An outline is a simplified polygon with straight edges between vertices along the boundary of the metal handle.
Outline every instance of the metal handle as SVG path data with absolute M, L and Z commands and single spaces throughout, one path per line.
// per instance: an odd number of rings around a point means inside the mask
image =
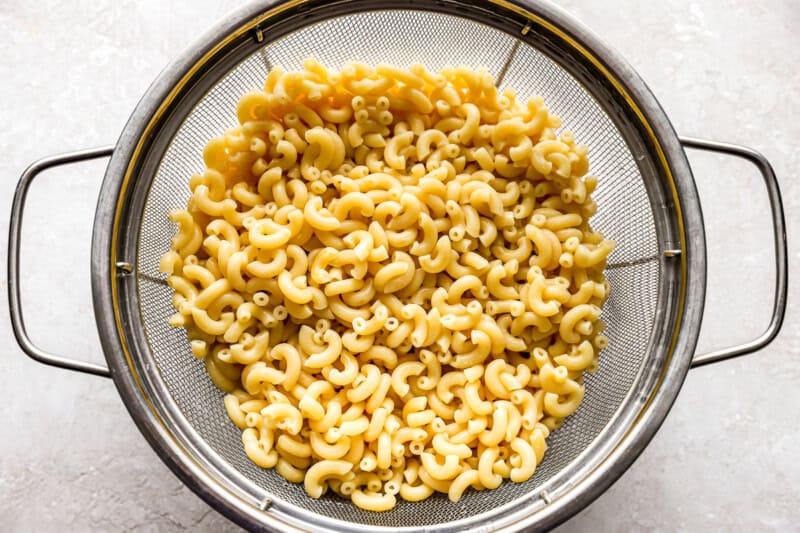
M 93 363 L 71 359 L 46 352 L 35 345 L 27 335 L 23 317 L 20 293 L 19 260 L 22 215 L 24 210 L 26 197 L 31 183 L 41 172 L 49 168 L 87 160 L 111 156 L 114 147 L 103 147 L 72 152 L 43 158 L 30 165 L 23 173 L 17 185 L 11 211 L 8 251 L 8 292 L 11 322 L 16 339 L 22 350 L 31 358 L 41 363 L 81 372 L 107 377 L 111 376 L 110 370 L 104 366 Z
M 773 168 L 763 155 L 752 148 L 726 143 L 686 137 L 681 137 L 681 143 L 687 148 L 691 148 L 724 154 L 742 158 L 754 164 L 760 172 L 766 187 L 771 211 L 775 252 L 776 280 L 772 316 L 769 324 L 765 331 L 755 339 L 745 343 L 696 356 L 691 363 L 693 368 L 751 353 L 768 345 L 777 335 L 781 328 L 786 311 L 788 282 L 788 261 L 786 232 L 782 201 L 778 183 Z

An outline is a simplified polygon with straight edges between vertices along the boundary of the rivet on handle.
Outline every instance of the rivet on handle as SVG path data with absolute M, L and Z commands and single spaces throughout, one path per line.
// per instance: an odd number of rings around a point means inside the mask
M 127 262 L 116 262 L 116 267 L 121 271 L 119 272 L 121 275 L 125 275 L 133 273 L 134 269 L 133 265 Z
M 259 43 L 263 42 L 264 38 L 264 34 L 262 29 L 260 26 L 256 26 L 254 33 L 255 35 L 256 42 Z

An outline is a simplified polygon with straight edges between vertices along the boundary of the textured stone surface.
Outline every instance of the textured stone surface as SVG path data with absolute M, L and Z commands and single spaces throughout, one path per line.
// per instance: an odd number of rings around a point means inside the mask
M 786 328 L 776 342 L 762 352 L 734 361 L 692 371 L 669 417 L 640 460 L 606 493 L 559 531 L 716 530 L 790 530 L 797 527 L 800 476 L 798 406 L 800 402 L 800 334 L 795 326 L 800 313 L 796 299 L 791 299 Z M 110 381 L 44 367 L 25 358 L 14 342 L 7 318 L 5 275 L 0 282 L 0 342 L 5 370 L 0 373 L 0 403 L 3 414 L 0 444 L 0 529 L 14 531 L 98 530 L 221 531 L 237 529 L 190 492 L 163 466 L 134 426 Z M 114 142 L 141 94 L 167 62 L 236 3 L 231 0 L 216 2 L 115 1 L 73 2 L 5 0 L 0 15 L 4 36 L 0 44 L 0 107 L 2 119 L 0 138 L 4 177 L 0 182 L 0 248 L 5 254 L 7 214 L 16 179 L 27 163 L 43 155 Z M 800 23 L 800 5 L 795 0 L 694 2 L 679 0 L 657 2 L 566 0 L 561 4 L 619 50 L 648 82 L 680 133 L 752 145 L 770 157 L 781 180 L 790 232 L 800 225 L 800 185 L 794 178 L 799 166 L 800 53 L 796 29 Z M 44 348 L 92 360 L 102 360 L 92 314 L 88 269 L 92 215 L 104 164 L 99 162 L 46 173 L 30 190 L 21 272 L 30 333 Z M 700 348 L 709 349 L 748 339 L 764 327 L 770 302 L 771 250 L 765 196 L 753 167 L 712 156 L 691 154 L 703 202 L 709 241 L 709 295 Z M 790 233 L 790 268 L 797 274 L 800 246 L 796 233 Z M 796 275 L 789 292 L 797 294 Z

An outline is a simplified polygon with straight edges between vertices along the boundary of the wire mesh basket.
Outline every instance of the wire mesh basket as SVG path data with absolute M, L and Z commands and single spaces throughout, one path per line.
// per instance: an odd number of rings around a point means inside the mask
M 116 147 L 44 160 L 31 167 L 20 182 L 12 220 L 9 278 L 12 314 L 19 342 L 30 355 L 49 363 L 107 376 L 106 368 L 42 353 L 24 334 L 17 281 L 19 219 L 30 179 L 49 166 L 113 153 L 100 196 L 95 223 L 92 270 L 96 316 L 111 374 L 138 426 L 167 464 L 202 497 L 238 523 L 251 528 L 371 531 L 379 529 L 429 531 L 547 527 L 565 519 L 596 497 L 628 467 L 654 434 L 672 404 L 692 360 L 703 308 L 706 258 L 700 205 L 683 147 L 656 100 L 626 63 L 568 16 L 549 3 L 493 0 L 466 3 L 449 0 L 365 1 L 258 2 L 233 13 L 162 73 L 136 108 Z M 236 103 L 243 94 L 262 85 L 271 66 L 298 70 L 307 56 L 335 69 L 350 61 L 391 63 L 401 67 L 420 62 L 433 71 L 452 64 L 487 68 L 500 87 L 513 86 L 521 100 L 539 94 L 579 141 L 590 147 L 591 172 L 601 177 L 595 197 L 600 208 L 592 225 L 618 243 L 605 272 L 613 288 L 602 315 L 611 343 L 603 352 L 598 372 L 585 378 L 586 395 L 580 409 L 548 438 L 549 452 L 527 483 L 505 483 L 495 491 L 469 492 L 456 504 L 440 494 L 420 503 L 401 502 L 389 513 L 368 513 L 331 494 L 316 501 L 272 471 L 259 468 L 243 454 L 239 430 L 228 420 L 220 392 L 209 379 L 202 362 L 193 358 L 184 330 L 168 327 L 172 294 L 157 266 L 175 230 L 166 213 L 187 204 L 189 175 L 203 171 L 203 146 L 236 124 Z M 766 333 L 752 342 L 695 359 L 705 363 L 751 351 L 767 344 L 779 329 L 785 305 L 785 249 L 779 194 L 772 170 L 759 154 L 740 147 L 690 140 L 687 145 L 743 156 L 758 164 L 767 183 L 774 214 L 778 279 L 773 319 Z

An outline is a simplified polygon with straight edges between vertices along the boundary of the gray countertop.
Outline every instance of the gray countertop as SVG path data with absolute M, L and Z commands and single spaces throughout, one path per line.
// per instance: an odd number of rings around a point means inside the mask
M 790 281 L 789 310 L 783 332 L 769 348 L 744 358 L 691 371 L 667 420 L 639 460 L 608 492 L 558 531 L 733 530 L 787 531 L 800 529 L 800 421 L 800 345 L 797 274 Z M 9 324 L 4 274 L 0 306 L 0 344 L 4 371 L 0 373 L 0 403 L 3 415 L 0 447 L 0 529 L 14 531 L 83 531 L 87 530 L 216 531 L 237 529 L 182 485 L 159 460 L 133 424 L 111 381 L 42 366 L 26 358 L 15 344 Z M 790 272 L 796 274 L 800 254 L 800 181 L 796 180 L 800 161 L 800 41 L 800 3 L 794 0 L 692 2 L 684 0 L 658 2 L 567 0 L 561 4 L 621 52 L 648 82 L 680 134 L 747 144 L 767 154 L 781 179 L 790 238 Z M 7 216 L 16 180 L 27 164 L 40 156 L 114 142 L 140 96 L 167 61 L 236 4 L 231 0 L 177 3 L 163 0 L 70 2 L 10 0 L 0 10 L 0 58 L 0 153 L 3 157 L 0 191 L 0 249 L 5 257 Z M 88 271 L 92 217 L 105 163 L 96 162 L 47 173 L 31 189 L 25 224 L 22 267 L 23 289 L 30 335 L 46 349 L 95 361 L 102 360 L 92 312 Z M 717 348 L 755 336 L 766 325 L 771 299 L 771 244 L 766 197 L 755 170 L 745 164 L 706 155 L 690 154 L 703 203 L 709 244 L 709 292 L 699 349 Z

